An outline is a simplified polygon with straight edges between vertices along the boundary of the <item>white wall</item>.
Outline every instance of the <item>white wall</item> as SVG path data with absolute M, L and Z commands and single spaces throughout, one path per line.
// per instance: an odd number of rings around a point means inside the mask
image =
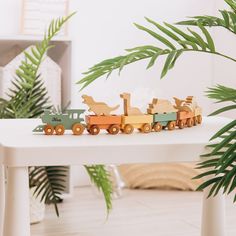
M 0 0 L 0 35 L 11 35 L 18 34 L 20 30 L 20 26 L 21 22 L 20 23 L 21 15 L 21 4 L 22 0 Z
M 71 9 L 75 9 L 79 12 L 71 22 L 71 34 L 74 40 L 74 58 L 76 58 L 73 72 L 75 81 L 81 78 L 81 73 L 97 62 L 110 57 L 119 55 L 125 53 L 123 49 L 145 44 L 160 44 L 143 32 L 140 31 L 134 27 L 133 22 L 137 22 L 141 24 L 148 25 L 144 19 L 145 15 L 157 21 L 162 22 L 162 21 L 175 22 L 182 19 L 187 15 L 197 15 L 207 13 L 212 14 L 214 11 L 214 1 L 179 0 L 170 2 L 161 0 L 150 0 L 146 1 L 126 0 L 114 1 L 106 0 L 94 1 L 90 0 L 82 1 L 71 1 L 71 2 Z M 162 80 L 159 79 L 163 60 L 147 72 L 145 69 L 148 61 L 137 63 L 134 65 L 127 67 L 119 77 L 114 73 L 109 80 L 100 79 L 82 92 L 94 95 L 97 99 L 109 101 L 112 103 L 120 103 L 119 94 L 124 91 L 128 91 L 140 95 L 133 98 L 133 102 L 145 108 L 153 94 L 162 97 L 170 98 L 174 96 L 184 97 L 190 94 L 196 95 L 203 106 L 206 115 L 209 111 L 209 100 L 203 96 L 203 92 L 207 86 L 212 85 L 213 75 L 213 59 L 210 55 L 185 54 L 177 63 L 176 67 Z M 73 95 L 72 99 L 74 107 L 80 105 L 80 95 L 78 86 L 73 86 Z M 143 97 L 142 102 L 138 98 Z
M 120 77 L 115 72 L 109 80 L 100 79 L 83 91 L 79 93 L 79 86 L 75 85 L 75 82 L 82 78 L 82 72 L 86 71 L 89 67 L 102 60 L 125 53 L 123 49 L 145 44 L 159 44 L 146 34 L 140 31 L 134 27 L 133 22 L 145 25 L 149 25 L 144 20 L 145 15 L 159 22 L 166 21 L 171 23 L 184 19 L 184 16 L 211 14 L 215 14 L 218 7 L 225 7 L 223 0 L 174 0 L 170 1 L 158 0 L 101 0 L 97 1 L 91 0 L 70 0 L 70 11 L 77 11 L 77 13 L 70 22 L 70 35 L 73 39 L 72 72 L 73 79 L 72 90 L 72 105 L 75 107 L 81 106 L 81 94 L 84 93 L 90 94 L 99 100 L 103 100 L 113 105 L 120 102 L 119 94 L 125 91 L 133 93 L 133 103 L 145 109 L 146 105 L 154 95 L 164 98 L 171 98 L 173 96 L 185 97 L 188 95 L 196 95 L 200 103 L 204 109 L 204 114 L 208 114 L 213 109 L 212 102 L 203 95 L 206 88 L 217 82 L 235 86 L 235 79 L 236 72 L 233 68 L 233 63 L 220 58 L 202 54 L 187 54 L 182 56 L 177 63 L 174 69 L 162 80 L 159 79 L 162 66 L 163 60 L 151 69 L 147 71 L 145 69 L 147 62 L 141 62 L 125 68 Z M 21 0 L 0 0 L 0 35 L 16 34 L 19 32 L 20 22 Z M 223 30 L 215 30 L 214 33 L 217 43 L 217 48 L 235 57 L 234 36 L 230 33 L 222 35 Z

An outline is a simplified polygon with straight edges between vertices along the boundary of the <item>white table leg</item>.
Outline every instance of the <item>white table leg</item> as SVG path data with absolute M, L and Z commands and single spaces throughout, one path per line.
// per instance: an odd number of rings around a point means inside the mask
M 30 225 L 29 202 L 29 186 L 28 167 L 9 167 L 8 170 L 7 180 L 6 203 L 5 213 L 4 232 L 4 236 L 30 236 Z
M 4 217 L 5 201 L 5 171 L 4 166 L 0 164 L 0 236 L 3 236 L 3 229 Z
M 211 197 L 207 199 L 207 197 L 209 193 L 209 188 L 208 188 L 204 190 L 203 201 L 202 223 L 201 236 L 224 236 L 225 234 L 225 197 L 222 192 L 221 190 L 218 195 L 214 197 Z

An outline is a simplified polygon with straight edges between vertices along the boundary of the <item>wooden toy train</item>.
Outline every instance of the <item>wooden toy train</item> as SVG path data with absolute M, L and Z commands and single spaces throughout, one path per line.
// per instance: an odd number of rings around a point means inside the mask
M 124 115 L 114 115 L 110 113 L 119 108 L 119 105 L 114 107 L 109 107 L 106 103 L 100 102 L 96 102 L 91 96 L 83 95 L 83 102 L 89 107 L 89 111 L 94 113 L 94 115 L 86 115 L 85 120 L 80 116 L 86 111 L 81 109 L 70 109 L 62 114 L 57 114 L 46 110 L 42 116 L 42 121 L 44 124 L 36 127 L 32 132 L 43 132 L 47 135 L 51 135 L 55 133 L 57 135 L 63 135 L 66 130 L 72 130 L 74 135 L 81 135 L 86 128 L 90 135 L 98 135 L 101 129 L 105 129 L 110 134 L 114 135 L 120 132 L 127 134 L 131 134 L 135 128 L 144 133 L 148 133 L 152 131 L 159 132 L 163 129 L 173 130 L 178 126 L 181 130 L 185 127 L 191 127 L 201 123 L 202 121 L 201 109 L 197 104 L 196 99 L 192 96 L 188 96 L 184 101 L 174 97 L 175 103 L 173 106 L 169 100 L 162 100 L 155 98 L 153 100 L 149 105 L 146 114 L 142 113 L 138 108 L 131 106 L 130 99 L 130 94 L 124 93 L 119 96 L 123 99 Z

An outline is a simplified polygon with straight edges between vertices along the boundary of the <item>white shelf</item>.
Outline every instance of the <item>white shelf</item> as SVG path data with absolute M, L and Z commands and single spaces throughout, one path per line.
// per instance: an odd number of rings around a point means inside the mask
M 50 57 L 61 67 L 62 71 L 62 89 L 61 87 L 62 95 L 61 99 L 62 103 L 62 107 L 63 107 L 68 104 L 68 103 L 71 99 L 71 50 L 72 40 L 68 37 L 58 37 L 60 36 L 54 38 L 51 42 L 55 47 L 50 49 L 48 52 L 48 56 Z M 18 35 L 14 35 L 10 36 L 0 36 L 0 54 L 6 53 L 9 50 L 14 46 L 17 45 L 23 50 L 32 45 L 42 40 L 43 36 L 38 36 Z

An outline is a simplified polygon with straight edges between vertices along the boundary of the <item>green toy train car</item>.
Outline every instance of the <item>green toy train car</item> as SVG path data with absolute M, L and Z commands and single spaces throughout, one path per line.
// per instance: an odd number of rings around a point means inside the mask
M 84 131 L 85 127 L 84 123 L 84 119 L 79 116 L 84 113 L 85 110 L 81 109 L 68 109 L 65 113 L 61 114 L 57 114 L 49 111 L 50 110 L 46 110 L 42 116 L 42 122 L 45 124 L 37 126 L 33 131 L 34 132 L 43 132 L 47 135 L 51 135 L 54 133 L 58 135 L 63 135 L 66 129 L 67 130 L 72 130 L 73 134 L 76 135 L 81 135 Z
M 172 113 L 160 114 L 153 114 L 153 127 L 154 131 L 159 132 L 164 128 L 167 127 L 169 131 L 175 129 L 177 117 L 177 113 L 175 112 L 170 112 Z

